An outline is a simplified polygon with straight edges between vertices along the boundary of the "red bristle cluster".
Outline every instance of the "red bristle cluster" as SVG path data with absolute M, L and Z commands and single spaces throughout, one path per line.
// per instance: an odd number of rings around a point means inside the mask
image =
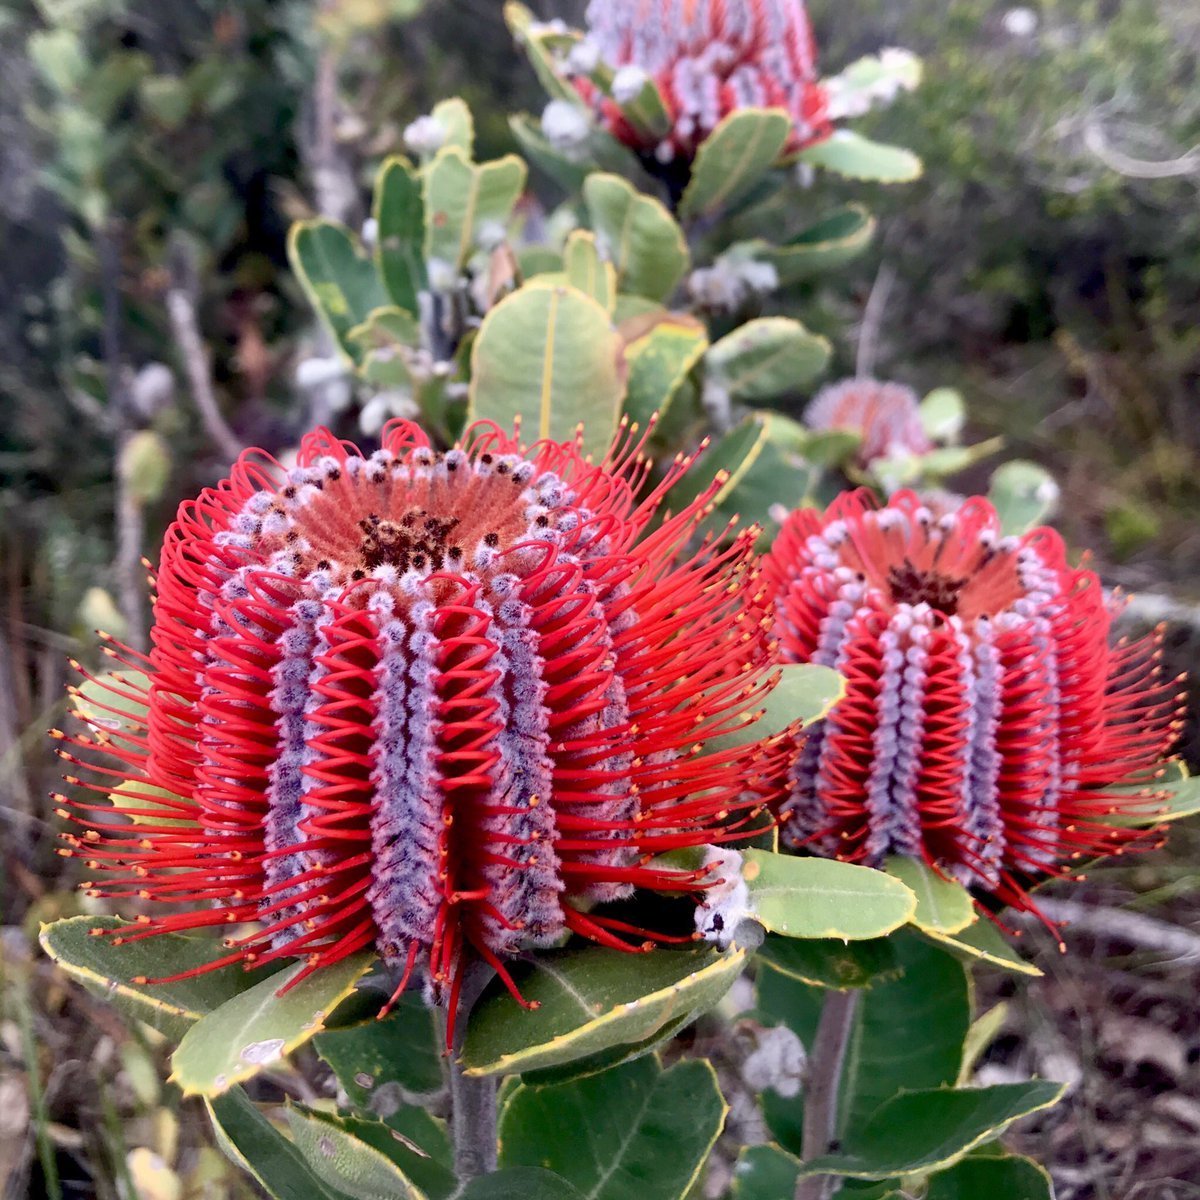
M 780 813 L 785 844 L 876 866 L 887 854 L 909 854 L 1015 906 L 1033 908 L 1025 887 L 1032 878 L 1066 873 L 1085 858 L 1118 852 L 1144 834 L 1105 822 L 1115 813 L 1153 815 L 1161 799 L 1154 789 L 1164 756 L 1178 735 L 1181 697 L 1161 669 L 1161 632 L 1135 643 L 1110 638 L 1115 609 L 1092 572 L 1069 567 L 1059 535 L 1043 527 L 1016 538 L 1001 536 L 998 515 L 986 500 L 973 497 L 939 518 L 912 492 L 901 492 L 880 508 L 867 491 L 840 496 L 826 512 L 808 509 L 791 513 L 764 565 L 783 659 L 834 666 L 847 678 L 847 694 L 810 733 L 794 760 Z
M 585 47 L 616 74 L 614 92 L 622 90 L 622 69 L 655 82 L 672 122 L 667 136 L 651 140 L 625 117 L 618 104 L 600 94 L 589 79 L 581 75 L 576 84 L 584 97 L 595 102 L 602 118 L 617 139 L 665 164 L 678 159 L 691 161 L 701 144 L 726 115 L 743 108 L 783 108 L 790 114 L 794 126 L 786 149 L 793 152 L 830 136 L 826 90 L 817 81 L 815 43 L 803 0 L 592 0 L 587 12 L 588 32 Z
M 726 839 L 767 819 L 756 786 L 777 768 L 781 742 L 707 752 L 704 741 L 740 722 L 772 685 L 766 609 L 753 556 L 754 530 L 687 548 L 720 483 L 683 511 L 650 526 L 667 490 L 692 464 L 682 457 L 643 500 L 649 466 L 628 430 L 602 465 L 592 465 L 573 443 L 523 446 L 491 425 L 475 426 L 460 447 L 437 453 L 416 426 L 400 421 L 386 428 L 382 450 L 368 457 L 322 430 L 308 436 L 291 472 L 257 451 L 242 456 L 228 479 L 182 506 L 162 549 L 149 658 L 113 646 L 109 652 L 135 672 L 106 683 L 115 721 L 85 713 L 92 730 L 64 754 L 94 773 L 91 791 L 118 791 L 116 810 L 137 820 L 121 826 L 94 817 L 106 804 L 73 804 L 86 833 L 70 836 L 68 852 L 87 860 L 96 894 L 178 903 L 123 939 L 250 922 L 255 930 L 231 944 L 227 962 L 306 957 L 311 971 L 371 946 L 406 980 L 418 968 L 452 1009 L 465 960 L 478 955 L 507 978 L 503 959 L 525 948 L 554 944 L 570 932 L 628 950 L 625 934 L 653 938 L 591 907 L 641 888 L 686 890 L 707 881 L 651 863 L 662 851 Z

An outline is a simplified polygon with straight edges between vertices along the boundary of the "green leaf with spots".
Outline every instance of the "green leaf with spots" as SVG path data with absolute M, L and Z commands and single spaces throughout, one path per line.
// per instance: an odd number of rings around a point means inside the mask
M 571 1084 L 539 1088 L 522 1085 L 508 1099 L 500 1120 L 501 1165 L 508 1167 L 523 1165 L 548 1167 L 578 1188 L 590 1200 L 626 1200 L 635 1194 L 660 1200 L 683 1200 L 693 1186 L 723 1125 L 726 1109 L 712 1065 L 700 1060 L 683 1061 L 664 1071 L 654 1057 L 648 1057 Z
M 308 967 L 304 961 L 258 983 L 212 1010 L 188 1029 L 172 1057 L 172 1078 L 186 1095 L 219 1095 L 230 1087 L 281 1061 L 286 1055 L 324 1029 L 324 1022 L 354 990 L 357 982 L 369 970 L 373 956 L 362 953 L 324 967 L 293 983 Z
M 563 250 L 563 267 L 566 283 L 591 297 L 611 315 L 615 307 L 617 291 L 616 272 L 612 263 L 602 260 L 597 249 L 594 234 L 584 230 L 575 230 L 569 236 Z
M 822 858 L 804 858 L 755 850 L 743 851 L 742 875 L 748 889 L 750 914 L 770 932 L 796 938 L 873 939 L 887 935 L 911 919 L 917 903 L 911 891 L 897 879 L 874 869 Z
M 998 1136 L 1015 1121 L 1056 1104 L 1065 1091 L 1065 1085 L 1041 1081 L 978 1088 L 909 1091 L 889 1099 L 860 1124 L 847 1125 L 838 1151 L 803 1163 L 801 1170 L 804 1175 L 832 1173 L 862 1179 L 882 1179 L 947 1167 L 975 1147 Z
M 544 437 L 566 442 L 574 437 L 577 426 L 584 425 L 584 450 L 601 458 L 611 444 L 625 390 L 620 370 L 621 341 L 606 310 L 589 296 L 570 286 L 555 286 L 531 282 L 500 302 L 485 317 L 473 347 L 468 420 L 489 419 L 508 429 L 519 414 L 524 438 L 530 442 Z
M 386 1107 L 394 1110 L 402 1094 L 423 1095 L 438 1091 L 444 1084 L 442 1053 L 433 1012 L 416 993 L 406 993 L 387 1017 L 381 1020 L 373 1019 L 318 1035 L 314 1041 L 315 1050 L 333 1070 L 342 1088 L 357 1110 L 387 1117 Z
M 1053 1200 L 1054 1192 L 1050 1176 L 1040 1165 L 1027 1158 L 1005 1155 L 996 1157 L 965 1157 L 952 1167 L 933 1176 L 929 1181 L 924 1200 Z
M 345 355 L 353 360 L 354 348 L 348 341 L 349 332 L 366 320 L 372 311 L 393 304 L 374 261 L 361 254 L 349 231 L 342 226 L 324 219 L 297 222 L 290 230 L 288 240 L 289 261 L 319 317 L 328 328 Z
M 800 388 L 822 372 L 829 361 L 831 350 L 828 340 L 807 330 L 799 321 L 784 317 L 764 317 L 750 320 L 714 344 L 704 358 L 710 386 L 718 386 L 731 398 L 748 402 L 766 400 Z
M 685 1014 L 695 1016 L 719 1003 L 745 965 L 744 951 L 718 953 L 707 949 L 659 950 L 643 955 L 630 955 L 596 946 L 545 953 L 513 970 L 514 979 L 526 1000 L 540 1002 L 534 1012 L 523 1012 L 505 989 L 494 985 L 472 1013 L 462 1056 L 467 1075 L 523 1072 L 561 1065 L 618 1047 L 645 1041 Z
M 841 990 L 869 988 L 898 977 L 903 969 L 890 940 L 886 938 L 846 941 L 839 939 L 797 939 L 773 935 L 768 936 L 758 953 L 759 961 L 791 978 L 813 986 Z
M 779 108 L 738 108 L 723 119 L 700 146 L 680 206 L 681 215 L 688 218 L 710 216 L 721 211 L 749 193 L 779 160 L 792 130 L 792 121 L 786 110 Z
M 1042 971 L 1034 965 L 1022 959 L 1010 945 L 999 929 L 988 919 L 982 918 L 954 935 L 927 930 L 926 935 L 932 942 L 950 951 L 959 959 L 980 961 L 1022 974 L 1037 977 L 1042 975 Z
M 295 1145 L 313 1173 L 325 1185 L 355 1200 L 425 1200 L 425 1194 L 386 1153 L 356 1135 L 343 1119 L 290 1103 L 287 1109 L 288 1124 Z M 450 1195 L 449 1188 L 442 1195 Z
M 781 287 L 828 273 L 851 261 L 865 251 L 872 241 L 876 227 L 876 220 L 861 205 L 849 205 L 838 210 L 783 244 L 775 245 L 760 239 L 743 244 L 746 253 L 757 260 L 771 264 L 775 268 Z
M 662 302 L 670 296 L 687 270 L 690 258 L 684 235 L 666 207 L 658 200 L 640 193 L 622 177 L 605 173 L 592 173 L 583 184 L 583 196 L 601 255 L 615 265 L 619 289 Z
M 884 863 L 886 872 L 902 882 L 917 896 L 917 907 L 911 922 L 923 931 L 948 935 L 959 933 L 975 922 L 978 917 L 971 896 L 960 884 L 939 874 L 926 864 L 907 856 L 892 856 Z
M 226 957 L 228 952 L 218 939 L 165 934 L 120 944 L 111 937 L 92 935 L 92 930 L 126 930 L 135 934 L 140 927 L 111 917 L 86 915 L 61 920 L 42 927 L 39 938 L 42 948 L 66 973 L 131 1018 L 145 1022 L 173 1039 L 180 1039 L 197 1021 L 264 979 L 270 985 L 270 972 L 247 973 L 241 965 L 232 965 L 169 984 L 150 984 L 147 979 L 174 976 Z
M 644 428 L 652 415 L 664 417 L 689 376 L 700 361 L 709 344 L 704 325 L 685 317 L 668 316 L 627 346 L 625 355 L 628 372 L 627 391 L 624 407 L 625 414 Z
M 1058 501 L 1060 490 L 1050 473 L 1038 464 L 1022 460 L 1012 460 L 1003 464 L 992 474 L 987 497 L 996 509 L 1004 536 L 1019 536 L 1037 526 L 1051 515 Z
M 584 1200 L 583 1194 L 560 1176 L 540 1168 L 526 1167 L 517 1167 L 490 1174 L 470 1182 L 462 1193 L 459 1200 Z
M 397 156 L 386 159 L 378 174 L 373 202 L 373 215 L 376 225 L 375 265 L 392 302 L 415 317 L 418 310 L 418 294 L 428 286 L 424 253 L 426 238 L 424 198 L 419 174 L 407 159 Z
M 797 159 L 809 165 L 822 168 L 851 179 L 887 183 L 910 182 L 920 177 L 922 170 L 921 160 L 911 152 L 902 148 L 875 142 L 849 129 L 837 129 L 826 139 L 799 152 Z
M 473 163 L 459 146 L 449 146 L 441 149 L 423 173 L 423 193 L 425 212 L 425 255 L 432 287 L 444 291 L 452 285 L 475 250 L 492 248 L 504 240 L 512 212 L 525 186 L 527 172 L 524 162 L 514 155 L 478 165 Z
M 240 1088 L 235 1087 L 218 1097 L 204 1099 L 218 1146 L 233 1163 L 248 1174 L 267 1193 L 278 1200 L 349 1200 L 346 1193 L 328 1186 L 311 1171 L 304 1157 L 292 1141 L 276 1128 Z
M 963 965 L 951 955 L 928 944 L 915 933 L 902 931 L 889 938 L 903 972 L 895 979 L 882 981 L 860 993 L 839 1098 L 839 1130 L 858 1126 L 885 1101 L 904 1090 L 954 1084 L 962 1062 L 962 1050 L 971 1019 L 969 980 Z M 757 1007 L 765 1018 L 788 1024 L 806 1045 L 812 1045 L 826 989 L 808 986 L 775 969 L 766 961 L 757 981 Z M 774 1136 L 789 1150 L 799 1154 L 803 1104 L 797 1100 L 785 1100 L 768 1091 L 763 1098 L 764 1111 Z

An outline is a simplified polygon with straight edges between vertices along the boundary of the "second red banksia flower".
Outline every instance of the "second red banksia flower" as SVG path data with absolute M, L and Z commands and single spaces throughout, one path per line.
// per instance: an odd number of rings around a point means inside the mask
M 542 442 L 528 449 L 490 425 L 476 426 L 461 446 L 439 453 L 416 426 L 401 422 L 386 428 L 382 450 L 368 457 L 321 430 L 307 438 L 291 472 L 256 451 L 242 457 L 229 479 L 182 507 L 166 539 L 157 578 L 153 650 L 144 663 L 118 651 L 147 681 L 112 684 L 112 707 L 146 704 L 146 721 L 123 733 L 80 738 L 66 756 L 96 771 L 95 791 L 119 786 L 117 808 L 138 823 L 118 826 L 94 818 L 107 804 L 73 806 L 87 832 L 69 837 L 69 852 L 87 860 L 96 894 L 177 903 L 181 911 L 145 917 L 134 937 L 250 922 L 256 929 L 233 943 L 227 961 L 307 957 L 312 970 L 371 946 L 404 978 L 419 969 L 453 1009 L 464 961 L 477 955 L 506 976 L 505 959 L 522 949 L 553 944 L 570 931 L 627 950 L 648 935 L 591 907 L 642 888 L 685 890 L 700 880 L 650 863 L 663 850 L 721 840 L 762 810 L 753 785 L 775 751 L 760 745 L 708 752 L 703 741 L 737 723 L 771 685 L 767 623 L 753 556 L 754 530 L 687 549 L 718 483 L 683 511 L 651 527 L 666 491 L 692 464 L 681 458 L 646 498 L 636 498 L 650 470 L 632 437 L 597 467 L 570 444 Z
M 802 0 L 593 0 L 588 9 L 588 45 L 608 67 L 618 71 L 634 71 L 656 83 L 672 125 L 668 136 L 653 144 L 627 122 L 616 105 L 599 97 L 600 110 L 614 137 L 666 164 L 677 157 L 689 161 L 722 119 L 740 108 L 784 107 L 794 122 L 788 149 L 794 151 L 828 136 L 831 128 L 827 114 L 827 98 L 816 77 L 816 51 L 809 18 Z M 595 90 L 586 82 L 581 86 L 585 94 L 595 98 Z
M 1111 637 L 1114 613 L 1094 572 L 1069 567 L 1059 535 L 1043 527 L 1017 538 L 1001 536 L 997 515 L 986 499 L 974 498 L 939 518 L 912 492 L 900 492 L 882 507 L 862 491 L 841 496 L 826 512 L 804 509 L 790 514 L 765 564 L 783 660 L 833 666 L 845 676 L 847 692 L 826 719 L 811 729 L 792 766 L 780 810 L 784 845 L 875 866 L 891 853 L 916 857 L 1008 903 L 1033 908 L 1025 889 L 1028 879 L 1069 870 L 1078 860 L 1120 850 L 1139 833 L 1103 822 L 1114 811 L 1153 815 L 1156 772 L 1178 732 L 1177 683 L 1162 677 L 1158 636 L 1134 643 Z M 1103 790 L 1119 783 L 1130 791 L 1117 795 Z

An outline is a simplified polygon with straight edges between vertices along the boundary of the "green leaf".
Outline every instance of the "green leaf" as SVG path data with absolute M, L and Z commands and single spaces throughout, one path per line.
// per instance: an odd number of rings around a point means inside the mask
M 304 1157 L 292 1142 L 279 1131 L 248 1098 L 242 1088 L 236 1087 L 218 1097 L 204 1099 L 218 1146 L 232 1162 L 247 1173 L 269 1194 L 279 1200 L 297 1200 L 301 1197 L 314 1200 L 345 1200 L 346 1194 L 328 1187 L 312 1173 Z
M 561 1177 L 549 1171 L 531 1167 L 515 1167 L 472 1180 L 462 1193 L 458 1200 L 584 1200 L 583 1194 Z
M 527 441 L 543 438 L 565 441 L 573 439 L 578 424 L 584 424 L 584 450 L 601 458 L 612 442 L 625 389 L 619 367 L 621 342 L 604 307 L 575 288 L 530 283 L 498 303 L 484 319 L 473 347 L 468 420 L 491 419 L 507 429 L 519 414 Z
M 512 972 L 523 997 L 541 1004 L 537 1012 L 523 1012 L 505 989 L 494 986 L 472 1013 L 462 1056 L 467 1075 L 523 1072 L 555 1066 L 649 1038 L 684 1014 L 696 1015 L 718 1004 L 744 966 L 745 952 L 717 953 L 707 949 L 661 950 L 638 956 L 596 947 L 547 952 Z
M 1065 1092 L 1065 1085 L 1042 1081 L 969 1089 L 940 1089 L 906 1092 L 885 1102 L 861 1124 L 847 1125 L 839 1151 L 805 1162 L 800 1169 L 803 1175 L 830 1173 L 864 1179 L 880 1179 L 946 1167 L 974 1147 L 1001 1134 L 1014 1121 L 1055 1104 Z
M 139 98 L 153 119 L 168 130 L 177 130 L 188 117 L 192 104 L 192 97 L 186 81 L 177 77 L 165 75 L 156 75 L 143 78 L 139 85 Z
M 769 399 L 798 389 L 824 371 L 832 350 L 827 339 L 809 332 L 799 321 L 784 317 L 765 317 L 750 320 L 714 344 L 704 358 L 711 382 L 720 385 L 730 397 L 748 402 Z
M 775 266 L 781 287 L 829 272 L 854 259 L 868 247 L 874 235 L 876 220 L 861 205 L 849 205 L 838 210 L 782 245 L 776 246 L 760 239 L 744 244 L 753 258 Z
M 73 691 L 74 707 L 79 717 L 88 724 L 94 734 L 102 739 L 111 735 L 126 736 L 131 733 L 142 734 L 148 707 L 148 702 L 141 697 L 149 691 L 150 679 L 144 673 L 133 671 L 115 671 L 102 674 L 93 679 L 86 679 Z
M 845 942 L 839 939 L 797 939 L 769 934 L 758 953 L 759 960 L 788 977 L 813 986 L 841 990 L 869 988 L 898 977 L 903 969 L 890 940 L 886 938 L 871 939 Z
M 355 1200 L 425 1200 L 424 1195 L 391 1158 L 371 1144 L 355 1136 L 343 1121 L 331 1115 L 289 1104 L 287 1110 L 288 1124 L 295 1144 L 312 1172 L 322 1183 Z
M 963 1058 L 957 1078 L 957 1086 L 967 1086 L 980 1059 L 1001 1031 L 1009 1011 L 1009 1005 L 1003 1001 L 998 1003 L 971 1023 L 963 1047 Z
M 949 1169 L 932 1176 L 924 1200 L 1053 1200 L 1054 1192 L 1050 1176 L 1040 1165 L 1027 1158 L 1012 1156 L 996 1157 L 966 1157 Z
M 1053 512 L 1059 497 L 1059 488 L 1050 473 L 1036 463 L 1020 460 L 1013 460 L 1003 464 L 993 473 L 989 487 L 988 497 L 1000 518 L 1002 533 L 1006 536 L 1018 536 L 1037 526 Z
M 785 1200 L 793 1196 L 800 1169 L 800 1160 L 773 1143 L 743 1148 L 734 1167 L 731 1193 L 734 1200 Z
M 723 209 L 752 190 L 779 160 L 792 130 L 791 118 L 784 108 L 739 108 L 725 117 L 701 144 L 694 163 L 690 180 L 681 200 L 680 213 L 689 218 L 709 216 Z
M 672 126 L 671 115 L 664 102 L 662 94 L 654 80 L 648 74 L 636 96 L 623 100 L 613 96 L 613 100 L 627 121 L 646 138 L 662 139 L 668 135 Z
M 966 415 L 963 397 L 957 389 L 942 386 L 929 392 L 919 404 L 919 417 L 923 430 L 929 439 L 936 442 L 946 442 L 957 438 L 964 426 Z
M 836 76 L 821 80 L 827 95 L 830 115 L 839 118 L 862 115 L 877 105 L 890 103 L 900 91 L 913 91 L 920 83 L 922 72 L 922 62 L 907 50 L 889 49 L 878 55 L 867 55 L 852 63 Z
M 375 256 L 376 268 L 393 303 L 415 316 L 418 310 L 418 293 L 428 286 L 424 253 L 426 237 L 424 198 L 419 176 L 409 161 L 400 155 L 385 159 L 378 176 L 373 201 L 373 215 L 377 226 Z
M 799 161 L 829 170 L 848 178 L 886 183 L 909 182 L 919 177 L 922 171 L 921 159 L 906 149 L 874 142 L 848 129 L 837 129 L 827 139 L 801 151 L 797 157 Z
M 366 321 L 352 329 L 346 337 L 362 354 L 374 351 L 393 351 L 400 347 L 414 348 L 420 345 L 421 331 L 419 322 L 410 311 L 397 306 L 374 310 Z
M 510 129 L 523 155 L 572 196 L 580 192 L 588 175 L 595 169 L 595 165 L 585 159 L 567 155 L 554 146 L 545 136 L 539 124 L 526 114 L 517 114 L 509 117 Z
M 146 984 L 145 979 L 172 976 L 223 958 L 228 952 L 217 939 L 165 934 L 117 945 L 112 938 L 91 935 L 91 930 L 128 929 L 135 933 L 139 926 L 110 917 L 85 915 L 61 920 L 42 927 L 39 938 L 42 948 L 66 973 L 130 1017 L 145 1022 L 173 1039 L 179 1039 L 201 1018 L 263 980 L 263 972 L 249 973 L 240 965 L 232 965 L 169 984 Z
M 480 247 L 488 249 L 503 240 L 512 211 L 525 186 L 527 172 L 524 162 L 513 154 L 476 166 L 459 146 L 447 146 L 440 150 L 423 173 L 423 192 L 425 211 L 425 254 L 433 287 L 444 291 L 462 271 L 473 252 Z M 444 275 L 452 278 L 435 278 L 435 263 Z
M 545 1088 L 519 1087 L 511 1095 L 500 1119 L 501 1165 L 538 1165 L 552 1169 L 593 1200 L 626 1200 L 635 1194 L 660 1200 L 680 1200 L 689 1193 L 723 1125 L 726 1109 L 712 1065 L 700 1060 L 683 1061 L 664 1071 L 652 1056 L 571 1084 Z
M 229 999 L 190 1027 L 172 1056 L 172 1078 L 186 1094 L 218 1095 L 276 1062 L 324 1029 L 324 1022 L 353 991 L 358 980 L 369 970 L 373 958 L 364 952 L 313 972 L 282 994 L 278 993 L 308 968 L 303 961 Z
M 1140 795 L 1147 789 L 1120 787 L 1106 789 L 1114 798 L 1114 809 L 1098 818 L 1106 823 L 1122 827 L 1140 828 L 1171 822 L 1200 813 L 1200 776 L 1192 777 L 1187 774 L 1187 767 L 1180 758 L 1165 763 L 1163 777 L 1153 782 L 1148 789 L 1155 794 L 1154 800 L 1148 805 L 1139 804 L 1135 812 L 1122 807 L 1118 798 L 1125 797 L 1127 806 L 1129 794 Z
M 687 318 L 668 317 L 658 323 L 648 332 L 627 346 L 625 355 L 628 374 L 626 399 L 624 405 L 625 414 L 644 428 L 652 415 L 657 413 L 661 419 L 708 347 L 708 339 L 703 326 Z
M 932 941 L 950 951 L 962 960 L 977 960 L 1022 974 L 1037 977 L 1042 976 L 1042 971 L 1033 964 L 1025 961 L 1011 948 L 1004 936 L 989 919 L 980 919 L 960 932 L 952 935 L 930 931 L 926 931 L 926 935 Z
M 433 1013 L 417 994 L 405 994 L 390 1015 L 381 1020 L 371 1019 L 349 1027 L 325 1032 L 315 1038 L 314 1046 L 318 1054 L 333 1070 L 343 1090 L 357 1110 L 388 1116 L 383 1107 L 397 1103 L 400 1090 L 410 1094 L 428 1094 L 438 1091 L 444 1084 L 441 1051 Z
M 575 230 L 568 238 L 563 251 L 563 266 L 567 283 L 592 298 L 611 315 L 615 307 L 617 290 L 615 269 L 612 263 L 601 260 L 594 235 L 586 230 Z
M 683 233 L 665 206 L 659 200 L 641 194 L 622 177 L 605 173 L 592 173 L 583 184 L 583 196 L 601 255 L 615 265 L 620 290 L 662 301 L 672 294 L 688 266 L 690 257 Z
M 903 882 L 917 897 L 917 908 L 911 922 L 925 932 L 952 934 L 960 932 L 976 921 L 977 915 L 971 895 L 961 885 L 936 873 L 931 867 L 908 856 L 893 856 L 888 858 L 884 868 L 889 874 Z
M 462 150 L 469 160 L 473 155 L 475 134 L 473 118 L 469 106 L 460 97 L 452 97 L 437 103 L 429 114 L 443 130 L 444 136 L 442 147 L 453 146 Z
M 804 858 L 755 850 L 743 851 L 742 875 L 750 894 L 750 914 L 769 931 L 797 938 L 840 938 L 849 940 L 870 939 L 885 936 L 910 920 L 917 903 L 911 891 L 895 878 L 873 869 L 822 858 Z
M 353 358 L 353 348 L 347 341 L 349 332 L 367 319 L 372 311 L 392 303 L 373 261 L 360 255 L 350 234 L 344 227 L 322 218 L 295 223 L 289 232 L 288 243 L 289 261 L 319 317 L 324 322 L 347 357 Z
M 552 99 L 565 100 L 581 107 L 585 106 L 580 94 L 561 73 L 554 56 L 547 46 L 532 12 L 523 4 L 511 2 L 504 5 L 504 17 L 517 42 L 526 53 L 541 85 Z
M 954 957 L 934 947 L 915 934 L 902 931 L 889 939 L 903 972 L 898 978 L 879 982 L 860 993 L 839 1098 L 839 1129 L 848 1129 L 862 1123 L 880 1104 L 906 1089 L 935 1087 L 955 1082 L 961 1065 L 963 1045 L 972 1016 L 967 972 Z M 806 986 L 773 968 L 768 961 L 757 982 L 757 1007 L 766 1018 L 786 1023 L 807 1046 L 813 1044 L 825 989 Z M 799 1154 L 802 1103 L 766 1093 L 763 1098 L 764 1111 L 773 1134 L 788 1149 Z
M 718 737 L 709 739 L 706 745 L 709 750 L 727 750 L 780 733 L 797 723 L 804 728 L 827 715 L 845 693 L 845 678 L 832 668 L 810 664 L 785 664 L 778 668 L 779 681 L 756 710 L 747 711 L 745 723 Z

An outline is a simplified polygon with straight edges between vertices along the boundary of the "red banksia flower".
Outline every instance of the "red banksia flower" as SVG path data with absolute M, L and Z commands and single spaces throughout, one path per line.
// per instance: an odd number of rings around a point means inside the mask
M 666 491 L 692 464 L 682 456 L 646 498 L 635 498 L 650 471 L 636 438 L 624 435 L 599 467 L 582 457 L 576 445 L 541 442 L 529 448 L 485 423 L 449 452 L 436 452 L 413 424 L 394 422 L 371 457 L 322 430 L 307 437 L 291 472 L 258 451 L 243 455 L 226 481 L 182 506 L 167 535 L 157 576 L 153 649 L 144 663 L 123 650 L 109 650 L 149 680 L 111 685 L 114 710 L 145 702 L 146 722 L 125 735 L 76 738 L 66 757 L 89 764 L 103 793 L 121 776 L 117 808 L 138 822 L 119 826 L 91 816 L 107 804 L 75 804 L 85 835 L 69 835 L 67 853 L 87 859 L 96 894 L 177 903 L 182 911 L 139 918 L 144 926 L 123 939 L 253 921 L 222 963 L 306 956 L 311 971 L 371 945 L 406 979 L 420 969 L 453 1012 L 464 959 L 477 954 L 508 980 L 503 959 L 522 949 L 553 944 L 570 932 L 628 950 L 650 935 L 589 907 L 641 888 L 686 890 L 707 880 L 652 865 L 651 857 L 673 848 L 723 840 L 762 812 L 751 785 L 776 750 L 759 745 L 708 752 L 701 743 L 733 726 L 772 684 L 766 615 L 752 549 L 755 531 L 687 547 L 720 481 L 689 507 L 651 527 Z M 121 772 L 100 765 L 105 754 L 121 760 Z
M 613 88 L 622 90 L 621 70 L 656 83 L 672 122 L 668 136 L 652 144 L 623 117 L 617 104 L 598 95 L 586 79 L 579 84 L 584 96 L 597 100 L 602 117 L 618 140 L 665 163 L 679 157 L 689 160 L 721 120 L 735 110 L 750 107 L 782 107 L 790 113 L 795 127 L 787 148 L 793 151 L 829 136 L 826 95 L 816 78 L 816 49 L 803 0 L 592 0 L 587 12 L 588 30 L 587 46 L 618 73 Z
M 857 453 L 857 461 L 865 467 L 878 459 L 910 454 L 921 455 L 933 449 L 921 423 L 917 396 L 911 389 L 899 384 L 866 379 L 848 379 L 825 387 L 816 395 L 804 413 L 804 422 L 813 430 L 843 430 L 859 434 L 862 440 Z
M 793 762 L 780 812 L 784 844 L 875 866 L 889 853 L 916 857 L 1010 904 L 1034 908 L 1024 888 L 1034 876 L 1066 874 L 1079 859 L 1119 851 L 1139 833 L 1102 822 L 1117 809 L 1152 815 L 1159 764 L 1178 732 L 1178 699 L 1160 667 L 1159 635 L 1135 642 L 1110 638 L 1114 610 L 1094 573 L 1067 566 L 1062 540 L 1044 527 L 1018 538 L 1002 537 L 993 506 L 977 496 L 938 520 L 912 492 L 900 492 L 882 508 L 861 491 L 843 495 L 825 513 L 807 508 L 790 514 L 764 566 L 783 659 L 834 666 L 847 678 L 847 692 L 826 719 L 814 727 Z M 1129 785 L 1128 795 L 1103 792 L 1113 784 Z

